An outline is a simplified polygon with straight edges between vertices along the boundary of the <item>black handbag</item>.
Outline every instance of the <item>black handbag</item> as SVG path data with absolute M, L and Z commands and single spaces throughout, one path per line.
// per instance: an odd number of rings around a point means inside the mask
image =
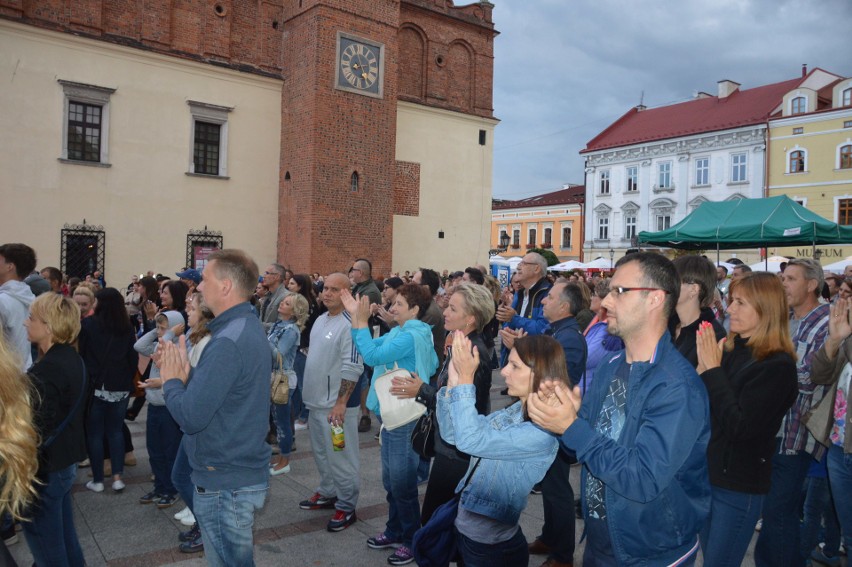
M 437 417 L 434 409 L 430 409 L 419 418 L 411 434 L 411 440 L 414 451 L 423 458 L 429 459 L 435 457 L 435 432 L 437 425 L 436 421 Z
M 457 553 L 457 541 L 454 523 L 457 515 L 461 494 L 469 483 L 479 464 L 479 458 L 467 478 L 463 487 L 455 495 L 452 499 L 438 507 L 425 525 L 416 531 L 412 543 L 412 551 L 416 562 L 419 567 L 447 567 L 451 561 L 455 561 Z

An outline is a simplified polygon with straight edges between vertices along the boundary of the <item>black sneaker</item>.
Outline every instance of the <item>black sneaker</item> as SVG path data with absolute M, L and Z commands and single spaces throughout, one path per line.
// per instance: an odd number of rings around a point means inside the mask
M 179 546 L 179 552 L 189 554 L 193 553 L 202 552 L 204 548 L 202 538 L 200 532 L 195 539 L 181 543 Z
M 354 524 L 357 519 L 355 511 L 346 512 L 341 510 L 337 510 L 332 518 L 327 525 L 327 530 L 331 532 L 339 532 Z
M 307 510 L 333 509 L 337 500 L 337 497 L 325 497 L 316 492 L 312 497 L 303 501 L 299 503 L 300 509 Z
M 536 482 L 530 492 L 530 494 L 534 495 L 538 495 L 542 494 L 541 484 Z
M 180 532 L 178 537 L 179 541 L 184 542 L 190 542 L 196 539 L 200 538 L 201 533 L 200 528 L 197 522 L 187 531 Z
M 162 495 L 156 502 L 157 508 L 164 509 L 172 506 L 179 498 L 177 494 L 172 495 Z
M 161 495 L 153 490 L 139 498 L 139 504 L 151 504 L 160 500 Z
M 371 419 L 369 415 L 362 415 L 359 421 L 358 430 L 360 432 L 366 432 L 370 431 L 371 427 Z

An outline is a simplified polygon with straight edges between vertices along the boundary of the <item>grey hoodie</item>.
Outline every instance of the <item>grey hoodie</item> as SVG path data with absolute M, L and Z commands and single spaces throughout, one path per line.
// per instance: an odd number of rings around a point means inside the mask
M 159 344 L 156 327 L 137 340 L 134 347 L 139 354 L 151 357 L 157 349 Z M 185 323 L 180 311 L 167 311 L 162 313 L 166 316 L 168 323 L 168 329 L 164 335 L 163 339 L 177 344 L 179 337 L 174 334 L 171 329 L 176 325 Z M 154 388 L 150 387 L 145 389 L 146 400 L 151 404 L 161 406 L 166 405 L 162 388 Z M 152 363 L 149 378 L 160 378 L 160 373 L 159 368 Z
M 30 288 L 26 283 L 16 280 L 10 280 L 0 286 L 0 326 L 7 340 L 21 359 L 21 370 L 26 372 L 32 364 L 31 348 L 24 322 L 28 318 L 29 308 L 35 297 Z

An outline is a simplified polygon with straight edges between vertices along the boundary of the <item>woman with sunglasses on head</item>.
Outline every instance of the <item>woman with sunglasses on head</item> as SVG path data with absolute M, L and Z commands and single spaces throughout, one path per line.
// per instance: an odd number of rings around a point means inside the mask
M 770 486 L 772 455 L 775 450 L 776 434 L 787 411 L 796 400 L 798 389 L 795 355 L 789 332 L 787 300 L 781 283 L 773 273 L 753 272 L 731 282 L 729 292 L 731 300 L 727 310 L 731 327 L 728 338 L 717 341 L 713 328 L 706 321 L 697 332 L 697 369 L 707 389 L 710 404 L 711 432 L 707 455 L 712 497 L 710 515 L 699 535 L 705 566 L 739 566 L 751 541 L 755 524 L 760 517 L 762 505 Z

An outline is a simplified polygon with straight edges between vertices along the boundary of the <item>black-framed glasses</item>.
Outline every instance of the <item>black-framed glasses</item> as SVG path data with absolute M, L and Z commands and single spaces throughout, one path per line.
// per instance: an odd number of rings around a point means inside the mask
M 627 287 L 617 286 L 610 288 L 609 293 L 614 295 L 615 299 L 619 297 L 623 294 L 632 291 L 662 291 L 666 294 L 670 293 L 662 288 L 650 287 Z

